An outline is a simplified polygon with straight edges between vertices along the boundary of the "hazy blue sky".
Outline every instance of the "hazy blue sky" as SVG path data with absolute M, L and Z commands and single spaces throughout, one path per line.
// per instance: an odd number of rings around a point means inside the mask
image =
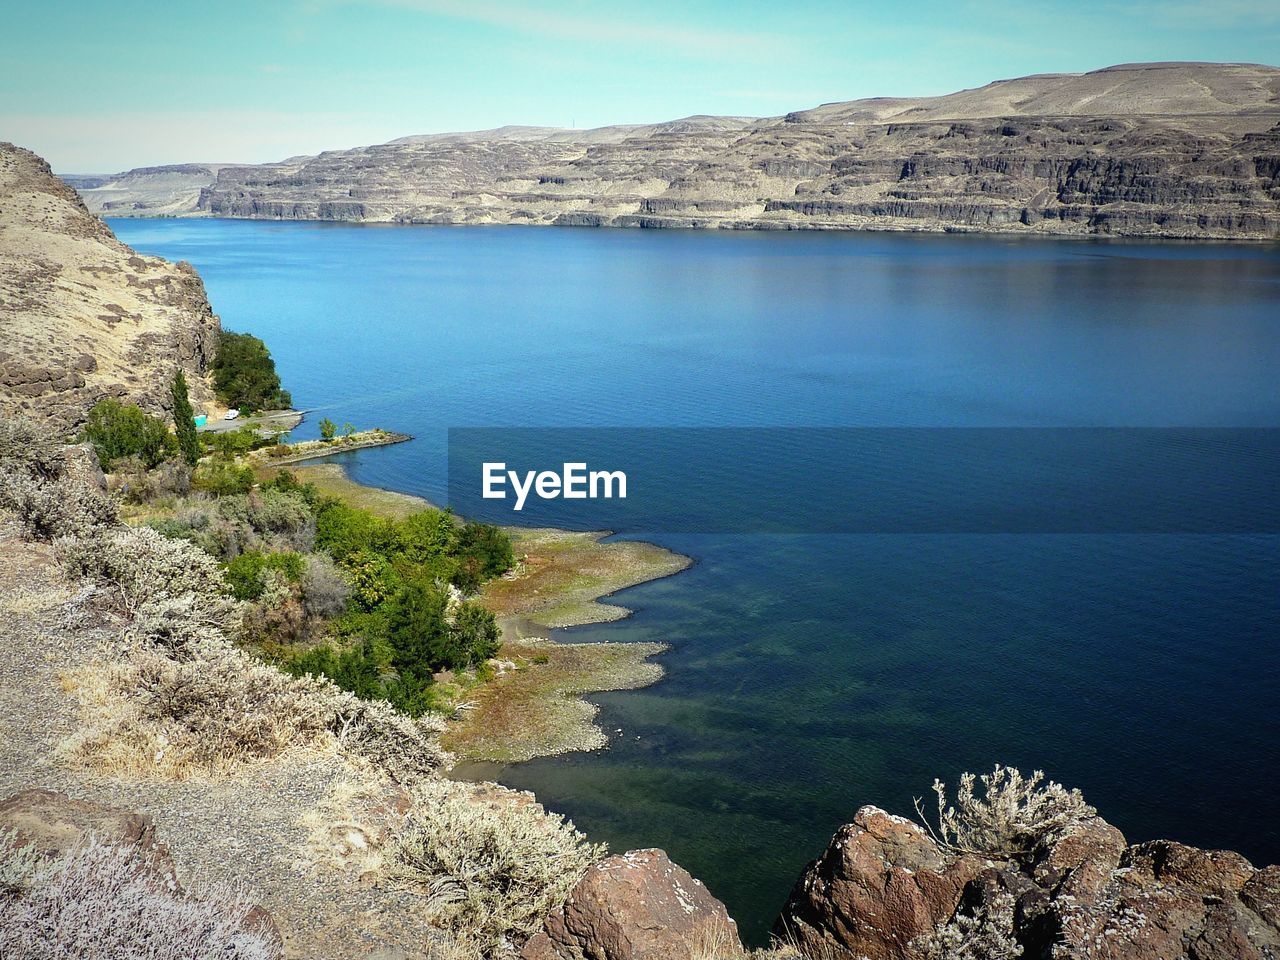
M 696 113 L 774 115 L 824 102 L 868 96 L 938 94 L 1027 73 L 1087 70 L 1121 62 L 1173 59 L 1280 63 L 1280 3 L 1270 0 L 1008 3 L 923 0 L 870 4 L 824 0 L 633 0 L 519 3 L 509 0 L 201 0 L 78 2 L 74 0 L 0 0 L 0 136 L 42 152 L 60 172 L 108 172 L 133 166 L 193 160 L 253 162 L 377 142 L 408 134 L 491 127 L 509 123 L 585 126 L 663 120 Z

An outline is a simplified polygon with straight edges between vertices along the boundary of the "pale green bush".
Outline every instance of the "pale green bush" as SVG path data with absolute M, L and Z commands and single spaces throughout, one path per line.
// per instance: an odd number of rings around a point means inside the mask
M 342 748 L 373 761 L 397 779 L 407 782 L 435 773 L 449 758 L 437 742 L 444 723 L 435 719 L 416 720 L 398 714 L 386 703 L 363 701 L 320 678 L 288 676 L 229 643 L 209 627 L 177 627 L 167 622 L 160 642 L 137 642 L 116 662 L 81 669 L 69 678 L 89 714 L 86 728 L 62 745 L 62 755 L 109 770 L 184 778 L 194 774 L 222 772 L 240 763 L 273 758 L 291 748 L 318 745 L 331 735 Z
M 303 606 L 310 617 L 332 617 L 344 612 L 352 588 L 343 570 L 324 553 L 316 553 L 308 556 L 302 583 Z
M 930 824 L 917 800 L 917 812 L 937 843 L 952 852 L 977 854 L 986 857 L 1009 858 L 1027 854 L 1040 842 L 1060 836 L 1073 826 L 1096 815 L 1096 809 L 1086 803 L 1078 789 L 1070 790 L 1051 780 L 1043 786 L 1044 772 L 1036 771 L 1027 779 L 1015 768 L 997 765 L 991 774 L 977 778 L 969 772 L 961 776 L 954 808 L 948 805 L 945 784 L 935 779 L 933 789 L 937 797 L 937 825 Z M 981 793 L 975 793 L 975 784 L 981 780 Z
M 0 417 L 0 473 L 11 473 L 39 479 L 55 479 L 63 474 L 65 467 L 62 444 L 49 430 L 25 418 Z
M 14 511 L 29 536 L 43 540 L 65 537 L 85 536 L 104 525 L 114 523 L 118 517 L 115 502 L 107 495 L 79 481 L 64 477 L 51 480 L 38 479 L 15 471 L 0 473 L 0 506 Z
M 36 868 L 19 894 L 0 897 L 0 956 L 37 960 L 120 960 L 145 957 L 149 960 L 278 960 L 281 954 L 277 936 L 250 915 L 254 905 L 238 888 L 213 885 L 187 896 L 171 890 L 146 870 L 135 847 L 107 845 L 90 839 L 61 859 Z
M 31 844 L 19 844 L 17 836 L 13 831 L 0 830 L 0 899 L 9 894 L 20 892 L 30 885 L 44 861 L 38 850 Z
M 133 613 L 143 604 L 190 595 L 212 601 L 222 597 L 224 584 L 220 569 L 213 558 L 186 541 L 168 539 L 152 528 L 119 526 L 97 529 L 91 535 L 63 539 L 58 542 L 59 555 L 72 575 L 96 580 L 112 588 L 124 612 Z
M 604 846 L 589 843 L 569 822 L 534 805 L 478 802 L 465 784 L 437 780 L 419 786 L 406 824 L 386 852 L 385 869 L 394 880 L 426 889 L 441 921 L 454 935 L 474 943 L 486 956 L 518 944 L 539 930 L 546 916 L 562 905 L 589 865 L 604 856 Z
M 191 593 L 176 597 L 164 597 L 142 603 L 137 609 L 126 634 L 127 638 L 137 643 L 150 644 L 172 651 L 198 647 L 224 639 L 225 635 L 235 632 L 242 613 L 242 605 L 231 599 L 219 596 L 200 596 Z
M 1002 891 L 990 901 L 977 908 L 973 915 L 958 914 L 930 934 L 913 941 L 912 946 L 921 960 L 1016 960 L 1023 955 L 1023 949 L 1013 935 L 1015 902 L 1011 895 Z

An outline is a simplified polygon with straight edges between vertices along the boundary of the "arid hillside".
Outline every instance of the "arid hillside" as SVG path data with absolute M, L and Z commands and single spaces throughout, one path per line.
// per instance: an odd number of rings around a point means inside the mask
M 1272 239 L 1280 235 L 1280 68 L 1252 64 L 1153 63 L 1121 65 L 1083 74 L 1052 74 L 1005 80 L 940 97 L 868 99 L 828 104 L 776 118 L 698 117 L 658 124 L 579 130 L 515 126 L 470 133 L 404 137 L 393 142 L 254 166 L 155 168 L 112 176 L 84 193 L 110 213 L 430 223 L 503 223 L 684 228 L 978 231 L 1043 234 Z M 192 168 L 209 170 L 197 196 Z M 158 195 L 154 186 L 167 175 L 176 186 Z
M 219 323 L 208 302 L 201 279 L 189 265 L 138 254 L 115 238 L 109 228 L 87 210 L 75 192 L 54 176 L 44 161 L 30 151 L 5 143 L 0 144 L 0 414 L 28 414 L 69 430 L 80 424 L 90 406 L 103 397 L 126 397 L 153 413 L 163 413 L 169 405 L 169 383 L 179 366 L 186 371 L 193 402 L 198 406 L 214 399 L 205 375 L 216 351 Z

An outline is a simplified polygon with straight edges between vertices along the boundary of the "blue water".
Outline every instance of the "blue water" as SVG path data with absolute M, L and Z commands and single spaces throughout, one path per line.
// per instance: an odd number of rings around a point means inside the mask
M 445 495 L 445 429 L 456 426 L 1280 426 L 1280 248 L 1272 247 L 876 235 L 718 234 L 503 228 L 409 228 L 248 222 L 119 220 L 111 223 L 125 243 L 197 266 L 225 326 L 264 336 L 298 405 L 318 411 L 298 433 L 309 436 L 319 416 L 414 433 L 413 443 L 350 457 L 356 479 L 440 499 Z M 616 849 L 660 845 L 724 899 L 750 939 L 760 940 L 799 871 L 863 802 L 906 813 L 932 781 L 1005 761 L 1076 786 L 1134 841 L 1168 835 L 1197 845 L 1236 848 L 1257 862 L 1280 862 L 1280 693 L 1280 538 L 1272 536 L 882 535 L 792 536 L 680 534 L 656 539 L 698 560 L 688 572 L 619 595 L 637 614 L 623 623 L 567 631 L 568 638 L 666 641 L 666 679 L 650 689 L 597 696 L 612 745 L 598 753 L 536 761 L 497 771 Z M 732 477 L 710 479 L 707 496 L 734 498 Z

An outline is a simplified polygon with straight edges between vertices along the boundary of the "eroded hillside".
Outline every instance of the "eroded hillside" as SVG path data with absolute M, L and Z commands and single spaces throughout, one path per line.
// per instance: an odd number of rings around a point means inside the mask
M 421 136 L 266 165 L 210 168 L 207 184 L 186 213 L 227 217 L 435 223 L 512 223 L 605 226 L 764 229 L 967 230 L 1057 234 L 1269 239 L 1280 236 L 1280 68 L 1245 64 L 1126 64 L 1088 73 L 1031 76 L 932 98 L 881 98 L 835 103 L 774 118 L 693 117 L 665 124 L 585 130 L 516 127 L 466 134 Z M 113 178 L 113 210 L 146 214 L 158 200 L 141 192 L 157 175 L 150 170 Z M 173 213 L 175 197 L 161 206 Z
M 189 265 L 138 254 L 116 239 L 108 227 L 90 213 L 75 192 L 54 176 L 44 161 L 30 151 L 3 142 L 0 155 L 0 414 L 29 414 L 68 430 L 80 424 L 90 406 L 103 397 L 126 397 L 153 413 L 164 413 L 169 403 L 169 384 L 177 368 L 186 370 L 193 402 L 198 405 L 214 399 L 205 376 L 216 350 L 219 323 L 208 302 L 201 279 Z

